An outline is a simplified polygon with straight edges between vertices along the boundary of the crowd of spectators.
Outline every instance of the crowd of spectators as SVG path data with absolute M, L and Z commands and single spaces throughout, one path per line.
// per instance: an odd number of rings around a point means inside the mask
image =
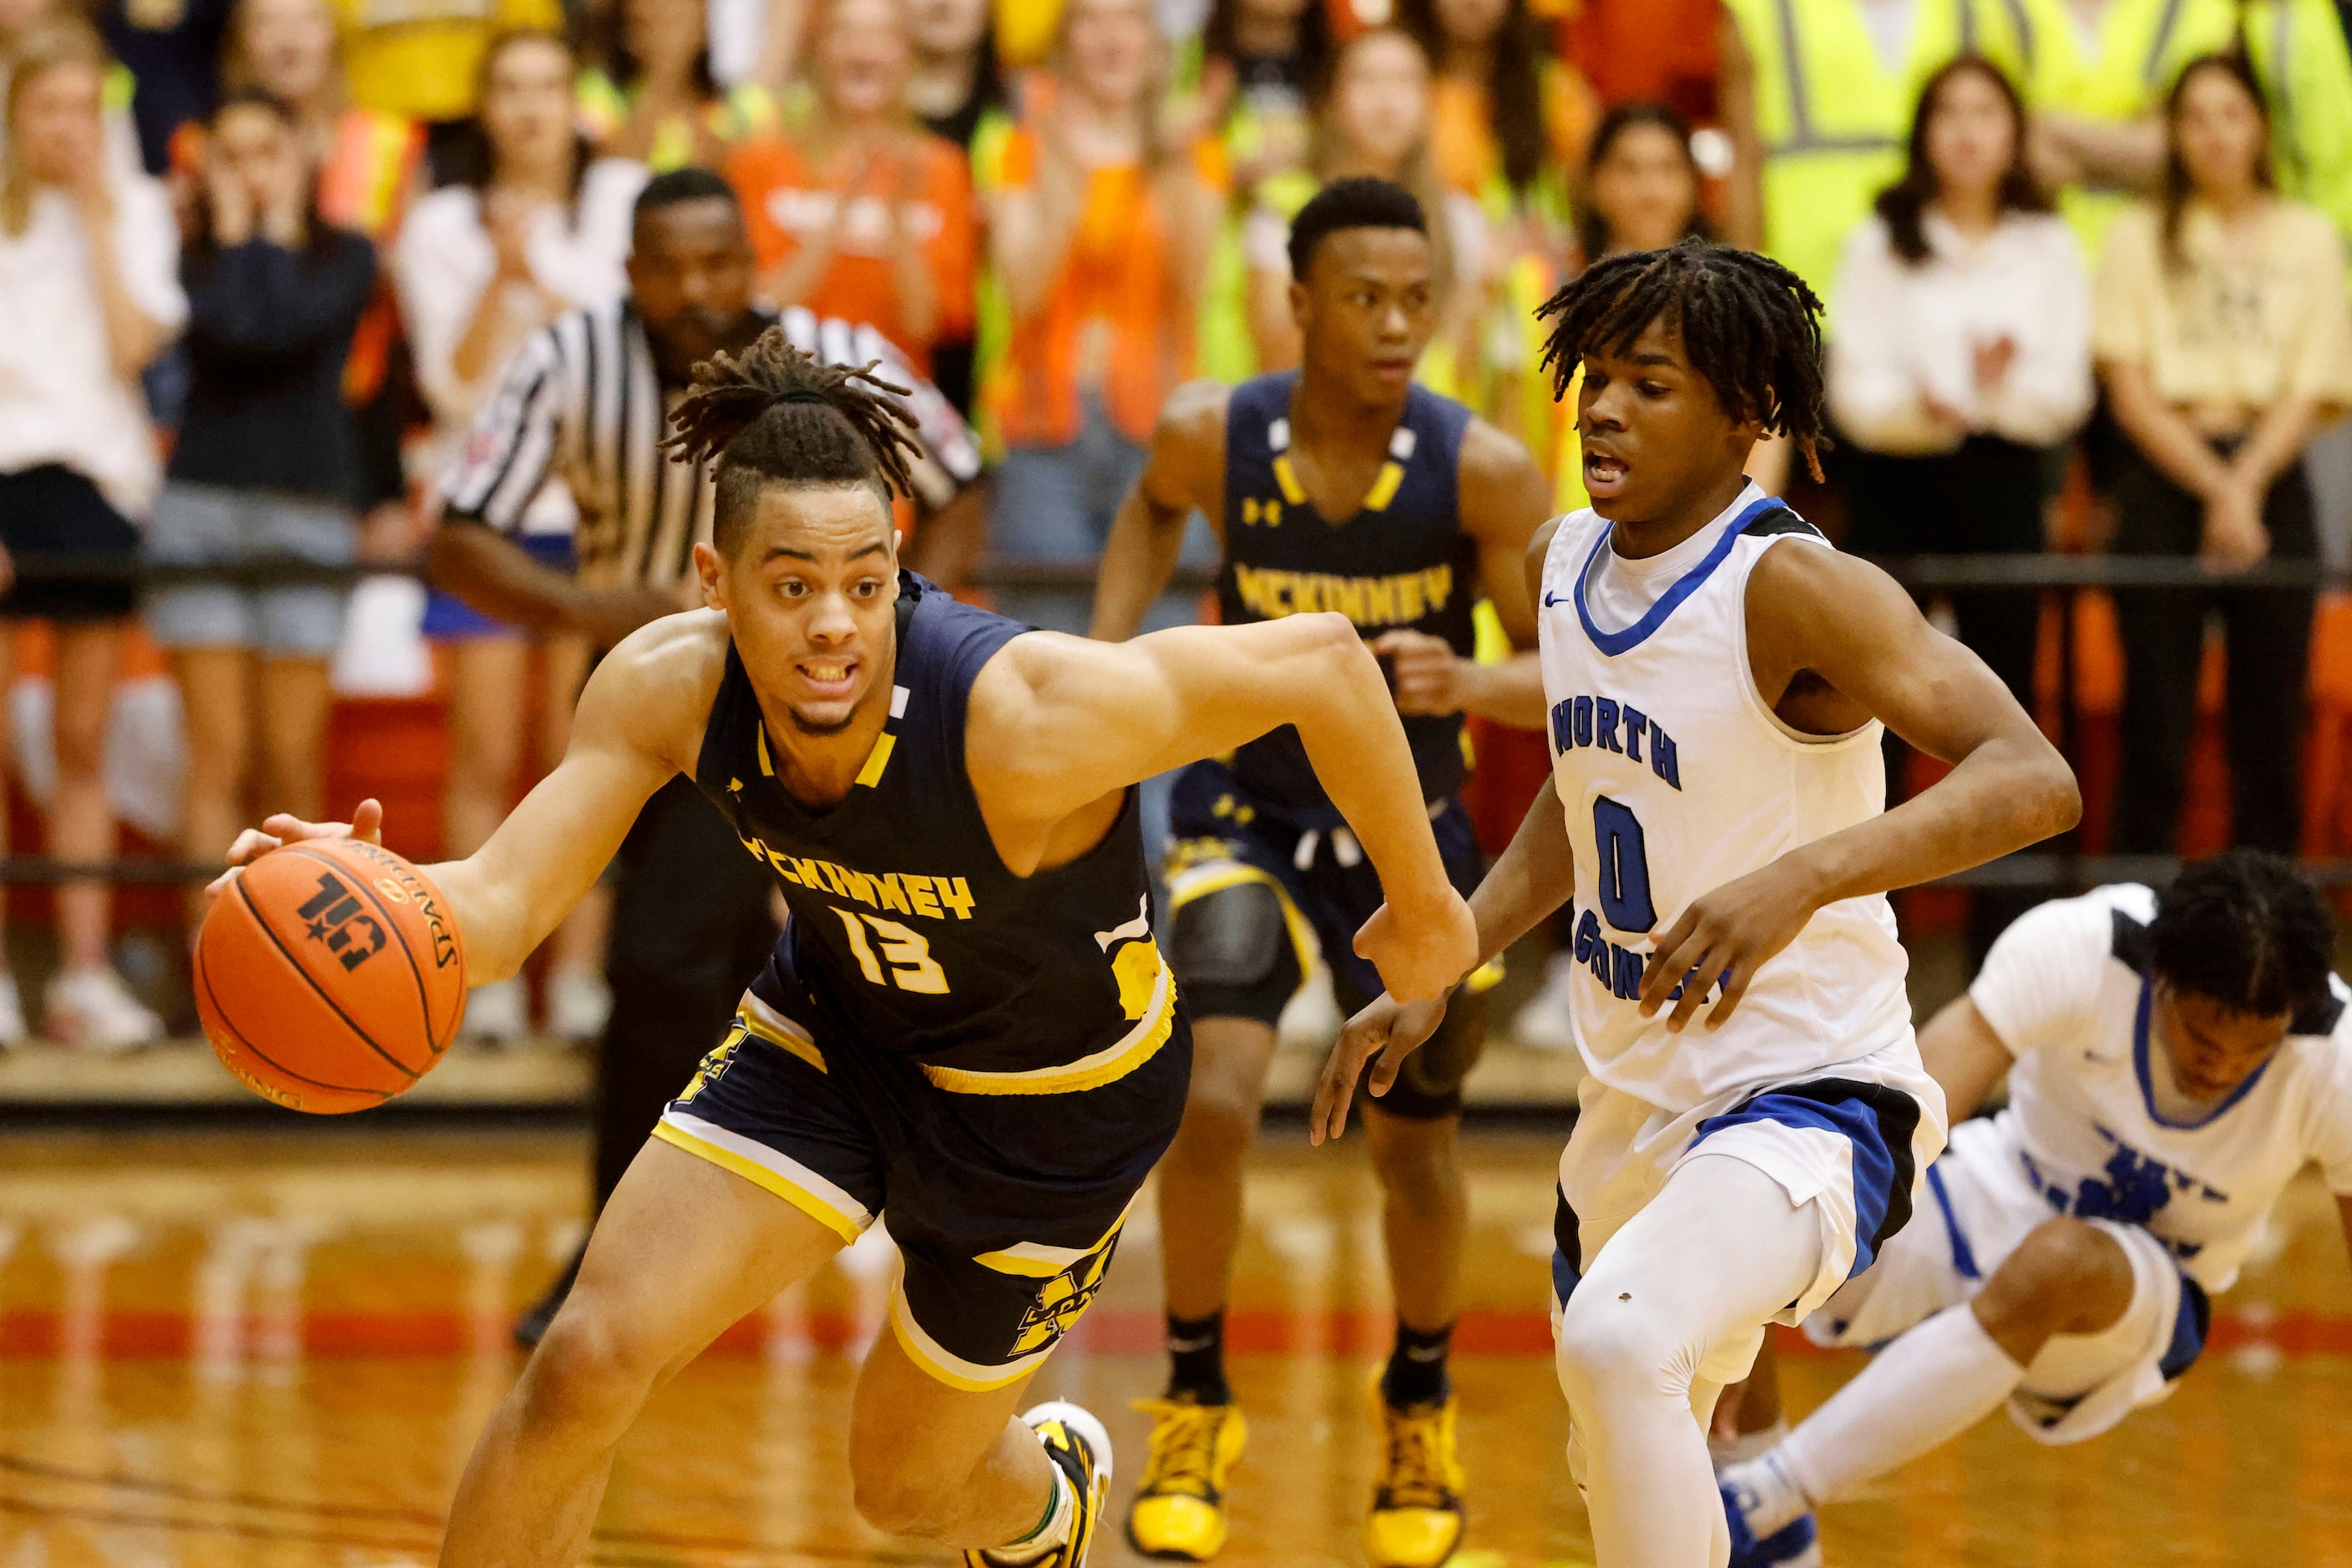
M 2352 9 L 2326 0 L 0 0 L 0 618 L 50 623 L 56 785 L 45 802 L 47 852 L 91 863 L 113 854 L 104 737 L 126 635 L 166 654 L 187 734 L 178 848 L 205 862 L 261 808 L 316 815 L 354 564 L 416 557 L 439 519 L 442 483 L 535 332 L 627 295 L 634 205 L 652 177 L 698 167 L 723 177 L 745 216 L 757 302 L 870 330 L 968 418 L 988 458 L 986 538 L 936 556 L 1085 566 L 1095 559 L 1170 390 L 1194 374 L 1232 380 L 1295 364 L 1286 226 L 1322 182 L 1368 173 L 1403 183 L 1430 213 L 1444 309 L 1420 374 L 1521 439 L 1580 505 L 1572 426 L 1536 365 L 1536 305 L 1591 261 L 1698 236 L 1769 250 L 1828 300 L 1829 386 L 1839 437 L 1819 505 L 1852 547 L 1881 555 L 2034 553 L 2049 547 L 2062 495 L 2093 496 L 2094 542 L 2228 569 L 2322 559 L 2351 505 L 2339 417 L 2352 404 L 2345 244 L 2352 219 Z M 2223 628 L 2236 837 L 2292 851 L 2315 587 L 2272 576 L 2122 593 L 2116 616 L 2128 669 L 2115 846 L 2160 854 L 2175 844 L 2210 618 Z M 432 642 L 452 741 L 443 841 L 462 853 L 488 836 L 524 770 L 557 753 L 593 638 L 525 632 L 436 592 L 406 629 Z M 62 888 L 45 1031 L 94 1047 L 137 1043 L 160 1027 L 109 966 L 109 889 L 89 879 Z M 2033 595 L 1977 588 L 1946 595 L 1954 627 L 2023 699 L 2033 700 L 2044 616 Z M 594 915 L 566 928 L 547 991 L 555 1027 L 593 1034 L 603 1005 Z M 553 468 L 513 532 L 541 567 L 574 571 L 583 506 Z M 477 1030 L 521 1034 L 520 992 L 476 1002 Z M 15 983 L 0 973 L 0 1044 L 27 1032 Z M 1085 608 L 1022 602 L 1033 618 L 1084 625 Z M 1762 450 L 1758 478 L 1784 487 L 1786 454 Z

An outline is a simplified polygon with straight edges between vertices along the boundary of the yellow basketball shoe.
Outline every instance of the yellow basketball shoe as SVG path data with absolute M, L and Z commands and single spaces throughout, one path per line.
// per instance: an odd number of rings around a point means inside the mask
M 1385 1446 L 1365 1533 L 1366 1554 L 1373 1568 L 1439 1568 L 1458 1548 L 1465 1530 L 1465 1509 L 1460 1496 L 1465 1480 L 1455 1446 L 1456 1400 L 1450 1394 L 1444 1402 L 1399 1409 L 1381 1398 L 1377 1383 L 1372 1393 L 1385 1428 Z
M 1225 1480 L 1246 1444 L 1246 1426 L 1237 1405 L 1202 1405 L 1184 1399 L 1138 1399 L 1131 1406 L 1154 1416 L 1147 1468 L 1128 1517 L 1126 1533 L 1133 1549 L 1150 1558 L 1205 1563 L 1221 1550 L 1226 1541 L 1227 1522 L 1223 1502 Z
M 967 1550 L 962 1556 L 968 1568 L 1083 1568 L 1106 1503 L 1113 1468 L 1110 1441 L 1099 1420 L 1082 1407 L 1064 1400 L 1040 1405 L 1024 1413 L 1022 1420 L 1036 1432 L 1048 1458 L 1059 1470 L 1072 1500 L 1072 1513 L 1067 1532 L 1058 1544 L 1043 1548 L 1016 1545 L 993 1550 Z

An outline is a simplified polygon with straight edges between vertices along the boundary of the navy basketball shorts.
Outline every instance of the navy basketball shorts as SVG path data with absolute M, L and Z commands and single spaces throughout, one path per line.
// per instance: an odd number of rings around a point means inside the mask
M 1194 1019 L 1244 1018 L 1272 1026 L 1318 959 L 1330 968 L 1340 1009 L 1351 1016 L 1384 990 L 1375 967 L 1352 951 L 1355 933 L 1384 900 L 1378 875 L 1349 831 L 1305 822 L 1294 809 L 1254 794 L 1221 762 L 1189 766 L 1177 779 L 1171 803 L 1171 847 L 1166 873 L 1172 922 L 1169 958 Z M 1388 1095 L 1364 1102 L 1383 1113 L 1409 1120 L 1434 1120 L 1460 1113 L 1465 1080 L 1484 1050 L 1490 989 L 1503 975 L 1499 961 L 1475 971 L 1456 992 L 1436 1033 L 1407 1059 Z M 1432 826 L 1449 880 L 1466 899 L 1485 873 L 1469 814 L 1454 796 L 1432 806 Z
M 917 1364 L 950 1386 L 976 1393 L 1002 1388 L 1031 1373 L 1095 1301 L 1136 1195 L 1178 1128 L 1191 1068 L 1191 1029 L 1180 1006 L 1166 1041 L 1123 1077 L 1091 1089 L 1049 1094 L 969 1094 L 939 1088 L 923 1073 L 921 1060 L 828 1027 L 824 1011 L 794 976 L 784 942 L 746 994 L 731 1028 L 656 1125 L 654 1135 L 780 1196 L 851 1243 L 882 1216 L 905 1261 L 888 1313 L 895 1338 Z

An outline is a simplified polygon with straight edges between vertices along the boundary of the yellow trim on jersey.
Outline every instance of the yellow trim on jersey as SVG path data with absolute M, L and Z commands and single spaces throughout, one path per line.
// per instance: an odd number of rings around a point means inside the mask
M 714 1124 L 674 1111 L 667 1113 L 652 1131 L 654 1137 L 719 1166 L 787 1201 L 839 1236 L 845 1244 L 854 1244 L 874 1217 L 835 1184 L 787 1157 Z M 829 1201 L 819 1193 L 834 1194 L 839 1202 Z
M 856 785 L 871 787 L 878 784 L 892 755 L 895 746 L 895 733 L 886 731 L 878 735 L 873 748 L 855 782 Z
M 755 724 L 755 738 L 758 761 L 764 776 L 776 777 L 772 760 L 764 728 L 764 721 Z
M 1130 1198 L 1129 1210 L 1124 1211 L 1096 1243 L 1085 1247 L 1066 1248 L 1025 1242 L 1006 1249 L 974 1256 L 973 1261 L 996 1272 L 1047 1279 L 1066 1271 L 1108 1247 L 1123 1227 L 1134 1201 Z
M 1172 976 L 1164 962 L 1159 967 L 1151 996 L 1141 1019 L 1124 1037 L 1101 1051 L 1061 1066 L 1014 1072 L 971 1070 L 923 1063 L 922 1071 L 932 1085 L 950 1092 L 988 1095 L 1039 1095 L 1070 1093 L 1097 1088 L 1124 1077 L 1146 1064 L 1171 1038 L 1175 1018 L 1175 990 Z
M 1191 902 L 1236 886 L 1256 883 L 1271 888 L 1282 910 L 1303 978 L 1311 973 L 1319 960 L 1319 941 L 1312 926 L 1298 910 L 1281 879 L 1264 868 L 1234 859 L 1208 859 L 1168 878 L 1171 916 Z
M 1392 502 L 1405 478 L 1406 470 L 1402 463 L 1391 459 L 1383 464 L 1361 504 L 1363 510 L 1382 511 Z
M 748 1033 L 791 1054 L 824 1074 L 830 1070 L 812 1035 L 797 1022 L 775 1011 L 753 994 L 747 991 L 741 998 L 735 1021 Z
M 912 1362 L 936 1380 L 964 1392 L 987 1393 L 1002 1389 L 1029 1374 L 1052 1351 L 1051 1345 L 994 1368 L 961 1359 L 937 1343 L 916 1321 L 904 1292 L 903 1279 L 893 1290 L 887 1316 L 896 1339 Z
M 1292 506 L 1306 504 L 1307 497 L 1287 455 L 1275 456 L 1272 464 L 1273 471 L 1286 500 Z

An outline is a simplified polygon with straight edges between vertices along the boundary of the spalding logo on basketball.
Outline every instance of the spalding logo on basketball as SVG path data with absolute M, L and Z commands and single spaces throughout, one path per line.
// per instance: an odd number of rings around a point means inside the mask
M 304 841 L 268 853 L 243 870 L 214 903 L 199 934 L 194 964 L 195 994 L 206 1035 L 225 1066 L 257 1094 L 296 1110 L 328 1114 L 363 1109 L 405 1090 L 436 1062 L 455 1037 L 467 996 L 462 941 L 441 893 L 412 863 L 378 846 L 345 839 Z

